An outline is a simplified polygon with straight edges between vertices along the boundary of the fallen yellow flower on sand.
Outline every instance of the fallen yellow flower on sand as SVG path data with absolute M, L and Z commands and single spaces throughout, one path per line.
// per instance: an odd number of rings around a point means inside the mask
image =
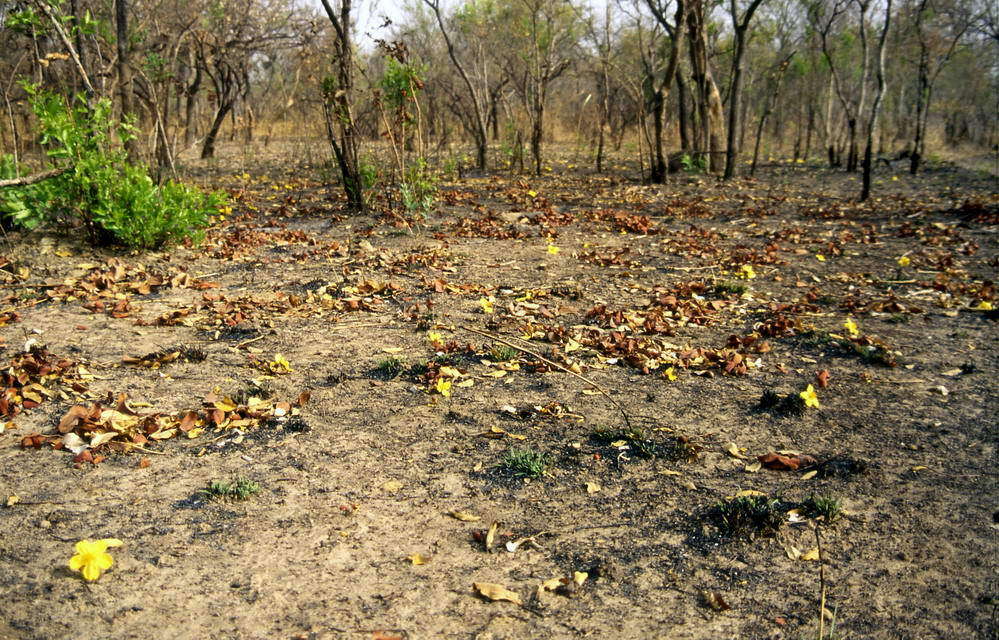
M 494 313 L 494 306 L 493 301 L 486 297 L 482 297 L 479 301 L 479 305 L 484 313 Z
M 752 279 L 756 277 L 755 271 L 752 266 L 747 264 L 748 265 L 742 265 L 739 272 L 739 277 L 746 279 Z
M 435 390 L 443 396 L 447 398 L 451 397 L 452 382 L 450 379 L 442 378 L 438 378 L 435 385 Z
M 806 407 L 820 408 L 820 404 L 814 389 L 813 385 L 809 384 L 805 390 L 798 395 L 805 403 Z
M 547 252 L 552 255 L 556 255 L 560 252 L 560 248 L 550 243 L 547 247 Z
M 75 547 L 76 553 L 69 561 L 69 569 L 76 571 L 80 571 L 84 579 L 88 581 L 96 581 L 102 573 L 111 567 L 113 563 L 113 557 L 107 552 L 107 548 L 122 546 L 123 542 L 118 539 L 111 538 L 93 541 L 89 540 L 82 540 L 76 543 Z
M 849 333 L 851 337 L 859 337 L 860 333 L 857 325 L 852 318 L 848 318 L 844 323 L 843 326 Z
M 911 262 L 909 257 L 905 256 L 900 256 L 897 261 L 898 266 L 903 268 L 909 266 Z

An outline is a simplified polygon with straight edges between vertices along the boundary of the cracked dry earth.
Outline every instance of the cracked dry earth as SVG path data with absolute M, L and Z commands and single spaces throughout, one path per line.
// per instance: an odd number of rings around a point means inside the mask
M 230 218 L 215 225 L 201 246 L 140 254 L 95 251 L 64 235 L 7 234 L 4 251 L 0 356 L 12 372 L 30 338 L 35 357 L 68 365 L 10 400 L 0 452 L 0 638 L 529 638 L 534 637 L 817 638 L 823 566 L 826 631 L 838 638 L 996 638 L 996 317 L 994 313 L 999 207 L 994 178 L 943 166 L 917 177 L 880 175 L 876 201 L 862 206 L 850 201 L 857 180 L 813 167 L 778 165 L 757 179 L 725 184 L 703 176 L 677 176 L 666 187 L 568 171 L 564 162 L 543 178 L 474 177 L 443 184 L 440 209 L 408 231 L 396 215 L 348 216 L 333 193 L 262 162 L 257 171 L 216 167 L 211 180 L 237 195 Z M 739 494 L 777 497 L 779 525 L 749 538 L 723 528 L 715 509 Z M 66 566 L 78 539 L 122 539 L 110 570 L 90 584 Z M 822 406 L 798 414 L 760 403 L 768 390 L 793 400 L 811 383 Z M 524 479 L 502 463 L 525 448 L 546 454 L 544 473 Z M 205 488 L 242 476 L 260 488 L 247 498 L 213 497 Z M 834 496 L 844 511 L 826 521 L 800 507 L 811 496 Z M 805 462 L 797 469 L 763 467 L 757 457 L 776 452 Z M 90 442 L 96 432 L 111 439 L 77 455 L 64 444 L 69 433 Z M 480 583 L 503 585 L 512 601 L 484 597 Z M 119 422 L 101 422 L 112 407 Z M 83 417 L 63 420 L 75 405 Z

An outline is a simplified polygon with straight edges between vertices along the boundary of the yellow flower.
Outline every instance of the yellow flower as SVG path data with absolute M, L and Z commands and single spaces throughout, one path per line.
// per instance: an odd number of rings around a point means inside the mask
M 664 371 L 663 374 L 666 379 L 671 382 L 677 380 L 677 375 L 675 371 L 675 367 L 671 366 Z
M 859 337 L 860 333 L 857 325 L 852 318 L 848 318 L 844 323 L 843 326 L 849 333 L 851 337 Z
M 988 311 L 993 310 L 993 305 L 991 302 L 982 300 L 975 308 L 979 310 Z
M 289 373 L 293 370 L 289 362 L 282 354 L 275 354 L 274 360 L 268 364 L 268 367 L 272 373 L 278 374 Z
M 903 268 L 909 266 L 911 261 L 910 261 L 909 257 L 905 256 L 900 256 L 897 261 L 898 266 Z
M 479 305 L 484 313 L 494 313 L 494 308 L 493 301 L 488 298 L 482 297 L 479 301 Z
M 755 271 L 751 265 L 742 265 L 739 272 L 739 277 L 746 279 L 752 279 L 756 277 Z
M 823 262 L 826 260 L 825 256 L 822 254 L 816 254 L 816 259 Z
M 549 254 L 556 255 L 560 252 L 560 248 L 550 243 L 547 247 L 547 251 Z
M 113 557 L 107 552 L 107 548 L 122 546 L 123 542 L 117 539 L 102 539 L 97 541 L 83 540 L 76 543 L 75 547 L 76 553 L 69 561 L 69 569 L 76 571 L 80 571 L 84 579 L 88 581 L 96 581 L 102 573 L 111 567 L 113 563 Z
M 438 378 L 435 385 L 435 390 L 443 396 L 447 398 L 451 397 L 452 380 L 444 378 Z
M 532 198 L 534 198 L 538 195 L 536 191 L 532 190 L 528 190 L 530 191 L 527 191 L 527 195 Z
M 820 408 L 820 404 L 812 384 L 809 384 L 804 392 L 799 393 L 799 397 L 805 402 L 805 406 L 808 407 Z

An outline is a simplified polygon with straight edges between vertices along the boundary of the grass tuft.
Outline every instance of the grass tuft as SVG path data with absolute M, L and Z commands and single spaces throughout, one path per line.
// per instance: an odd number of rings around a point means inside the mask
M 757 537 L 769 537 L 777 534 L 785 521 L 786 505 L 776 498 L 752 495 L 735 497 L 718 503 L 711 509 L 710 516 L 723 536 L 735 538 L 743 538 L 751 540 Z
M 502 470 L 518 477 L 529 477 L 536 478 L 543 475 L 550 461 L 549 457 L 546 453 L 530 449 L 510 449 L 505 454 L 499 466 Z
M 843 509 L 841 501 L 837 498 L 833 496 L 819 496 L 811 495 L 803 502 L 801 506 L 806 516 L 813 518 L 821 518 L 826 524 L 830 524 L 840 517 Z
M 258 493 L 261 489 L 260 485 L 254 481 L 244 477 L 237 477 L 234 481 L 230 482 L 222 481 L 214 481 L 202 492 L 212 498 L 219 499 L 229 498 L 230 499 L 245 500 Z

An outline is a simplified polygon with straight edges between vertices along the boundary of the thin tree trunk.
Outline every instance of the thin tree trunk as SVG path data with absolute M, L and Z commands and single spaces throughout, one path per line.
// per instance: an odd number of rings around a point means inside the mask
M 730 0 L 730 13 L 733 24 L 735 39 L 735 48 L 732 65 L 732 78 L 730 90 L 727 148 L 724 173 L 724 179 L 729 179 L 736 176 L 738 172 L 737 165 L 741 142 L 740 127 L 742 92 L 743 62 L 745 51 L 748 28 L 754 14 L 762 0 L 752 0 L 741 21 L 738 15 L 738 6 L 736 0 Z
M 871 186 L 874 134 L 877 126 L 881 108 L 882 99 L 886 88 L 885 67 L 885 59 L 886 41 L 891 22 L 892 0 L 886 0 L 885 17 L 877 48 L 877 88 L 867 126 L 865 151 L 864 152 L 862 190 L 860 200 L 865 201 L 869 198 L 871 191 Z

